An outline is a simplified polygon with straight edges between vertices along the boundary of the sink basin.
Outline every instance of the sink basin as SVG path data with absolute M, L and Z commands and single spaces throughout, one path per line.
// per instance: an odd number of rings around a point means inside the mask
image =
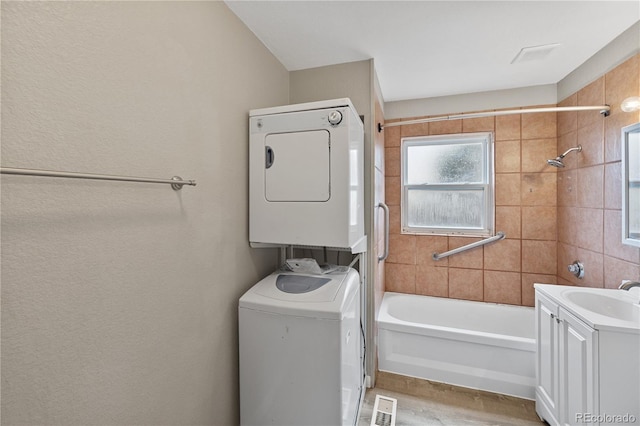
M 574 291 L 566 291 L 563 295 L 568 301 L 582 308 L 598 314 L 625 321 L 634 321 L 640 323 L 640 307 L 632 302 L 631 299 L 627 300 L 611 297 L 606 295 L 583 291 L 576 290 Z

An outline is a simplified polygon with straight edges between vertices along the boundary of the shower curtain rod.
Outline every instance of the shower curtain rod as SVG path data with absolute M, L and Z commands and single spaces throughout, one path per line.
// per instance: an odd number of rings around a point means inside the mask
M 101 180 L 134 182 L 170 184 L 174 190 L 179 190 L 185 185 L 196 186 L 195 180 L 184 180 L 178 176 L 175 176 L 170 179 L 159 179 L 139 177 L 120 176 L 96 174 L 87 174 L 71 172 L 66 172 L 43 170 L 15 168 L 0 167 L 0 174 L 47 177 L 84 179 Z
M 535 113 L 556 112 L 581 111 L 587 111 L 596 110 L 605 117 L 609 116 L 610 112 L 610 106 L 606 105 L 600 106 L 581 106 L 559 107 L 552 107 L 508 110 L 480 112 L 476 113 L 466 113 L 451 115 L 439 116 L 421 119 L 409 120 L 388 123 L 383 125 L 378 122 L 378 132 L 380 132 L 386 127 L 394 127 L 404 125 L 425 123 L 461 119 L 480 118 L 484 117 L 509 115 Z

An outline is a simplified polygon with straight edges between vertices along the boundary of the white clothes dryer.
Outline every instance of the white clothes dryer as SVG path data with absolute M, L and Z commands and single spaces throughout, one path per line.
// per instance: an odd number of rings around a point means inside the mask
M 242 425 L 323 425 L 356 425 L 363 386 L 359 286 L 359 274 L 350 268 L 345 272 L 335 272 L 323 275 L 309 275 L 286 272 L 276 272 L 263 279 L 242 296 L 239 302 L 240 419 Z
M 304 245 L 327 247 L 350 248 L 352 253 L 359 253 L 366 250 L 366 238 L 364 230 L 364 135 L 363 124 L 350 100 L 344 98 L 317 102 L 251 110 L 249 124 L 249 239 L 252 244 L 271 244 Z

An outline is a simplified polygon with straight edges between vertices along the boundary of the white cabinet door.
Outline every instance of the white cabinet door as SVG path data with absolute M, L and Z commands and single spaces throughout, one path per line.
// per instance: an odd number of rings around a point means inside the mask
M 326 130 L 308 131 L 270 134 L 265 137 L 265 198 L 271 202 L 311 202 L 316 201 L 323 202 L 329 200 L 330 196 L 330 133 Z
M 598 392 L 597 350 L 598 336 L 596 331 L 560 307 L 560 381 L 560 403 L 561 411 L 560 416 L 562 424 L 567 425 L 585 424 L 585 417 L 599 413 Z
M 559 355 L 558 344 L 558 314 L 559 308 L 557 304 L 536 292 L 536 343 L 537 347 L 536 368 L 536 409 L 539 415 L 551 424 L 558 424 L 558 411 L 559 377 L 558 359 Z

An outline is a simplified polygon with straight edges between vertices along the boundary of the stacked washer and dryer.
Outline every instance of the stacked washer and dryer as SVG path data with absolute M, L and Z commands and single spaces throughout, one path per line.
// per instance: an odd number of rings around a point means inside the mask
M 328 273 L 303 273 L 276 271 L 259 282 L 240 298 L 239 308 L 240 419 L 242 425 L 355 425 L 363 392 L 363 332 L 361 326 L 361 284 L 358 272 L 351 268 L 343 267 Z M 250 111 L 250 220 L 249 239 L 253 247 L 287 246 L 326 247 L 360 253 L 366 251 L 366 237 L 364 233 L 364 146 L 362 121 L 348 98 Z

